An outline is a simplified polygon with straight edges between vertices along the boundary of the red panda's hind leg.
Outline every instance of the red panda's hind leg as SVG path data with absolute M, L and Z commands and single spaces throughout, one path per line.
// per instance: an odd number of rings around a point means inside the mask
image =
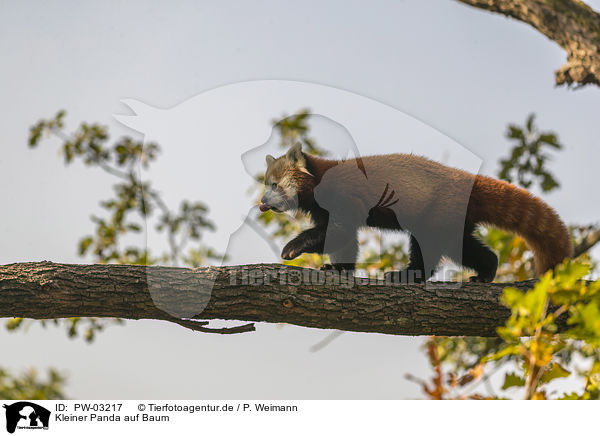
M 491 282 L 495 277 L 498 265 L 498 257 L 494 252 L 475 236 L 472 233 L 473 229 L 466 227 L 463 239 L 463 247 L 462 264 L 467 267 L 475 271 L 478 275 L 470 277 L 470 282 Z
M 351 263 L 338 263 L 334 264 L 323 264 L 320 269 L 322 271 L 329 271 L 333 270 L 341 272 L 342 271 L 354 271 L 356 267 L 355 264 Z
M 385 273 L 384 277 L 386 281 L 390 281 L 397 284 L 404 284 L 423 283 L 434 273 L 433 269 L 428 276 L 425 272 L 424 259 L 418 242 L 412 234 L 410 237 L 409 265 L 403 270 L 399 271 L 392 271 Z
M 321 267 L 321 270 L 353 271 L 356 269 L 356 260 L 358 253 L 358 243 L 356 236 L 352 237 L 352 233 L 348 236 L 349 242 L 336 251 L 328 253 L 330 258 L 331 264 L 326 264 Z

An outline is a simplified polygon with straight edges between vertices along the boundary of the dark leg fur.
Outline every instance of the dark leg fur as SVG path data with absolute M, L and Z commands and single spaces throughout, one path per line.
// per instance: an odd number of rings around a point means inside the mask
M 470 281 L 481 282 L 491 282 L 494 278 L 496 274 L 498 263 L 498 258 L 496 254 L 480 240 L 472 234 L 474 227 L 466 226 L 463 241 L 463 255 L 462 264 L 467 267 L 476 271 L 477 275 L 470 278 Z
M 481 241 L 473 235 L 474 227 L 469 225 L 465 227 L 463 239 L 462 261 L 462 265 L 476 271 L 477 275 L 470 278 L 471 281 L 480 282 L 491 282 L 494 278 L 496 274 L 498 263 L 498 259 L 495 253 Z M 430 270 L 428 274 L 425 273 L 425 264 L 432 265 L 438 261 L 441 256 L 437 256 L 435 246 L 428 250 L 426 249 L 426 253 L 431 255 L 427 262 L 425 262 L 421 249 L 415 237 L 411 235 L 410 240 L 410 259 L 409 264 L 405 270 L 401 271 L 393 271 L 385 274 L 386 280 L 390 280 L 394 283 L 400 283 L 411 282 L 411 273 L 414 278 L 413 282 L 418 283 L 426 281 L 434 274 L 434 270 Z
M 296 237 L 287 243 L 283 249 L 281 255 L 283 259 L 290 260 L 295 258 L 304 253 L 316 253 L 323 254 L 326 231 L 326 227 L 315 227 L 302 232 Z
M 337 247 L 341 245 L 341 241 L 346 243 L 336 251 L 330 254 L 331 261 L 331 265 L 323 265 L 322 270 L 334 269 L 339 271 L 346 270 L 354 270 L 358 249 L 358 243 L 356 237 L 356 231 L 340 234 L 336 232 L 329 236 L 329 245 L 333 247 Z M 322 226 L 309 229 L 302 232 L 296 237 L 287 243 L 282 252 L 282 258 L 288 260 L 294 259 L 304 253 L 311 253 L 324 254 L 325 241 L 327 234 L 326 227 Z
M 353 271 L 356 267 L 356 260 L 358 253 L 358 242 L 355 234 L 352 236 L 348 234 L 348 238 L 352 238 L 349 243 L 339 250 L 332 253 L 328 253 L 330 256 L 331 265 L 326 264 L 321 267 L 322 270 L 329 270 L 334 269 L 340 271 Z
M 385 280 L 390 281 L 393 283 L 422 283 L 428 279 L 433 273 L 432 270 L 429 275 L 425 275 L 425 269 L 423 256 L 418 242 L 412 234 L 410 237 L 410 242 L 409 265 L 403 271 L 391 271 L 384 274 Z
M 354 271 L 355 269 L 355 263 L 338 263 L 334 264 L 325 264 L 321 266 L 320 270 L 325 271 L 333 270 L 340 271 Z

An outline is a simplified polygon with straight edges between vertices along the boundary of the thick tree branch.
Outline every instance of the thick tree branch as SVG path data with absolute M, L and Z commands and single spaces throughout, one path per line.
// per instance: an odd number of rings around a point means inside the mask
M 591 230 L 585 235 L 580 243 L 574 247 L 574 258 L 575 258 L 590 250 L 592 248 L 598 243 L 600 242 L 600 228 L 594 229 L 596 230 Z
M 209 267 L 192 269 L 168 267 L 148 267 L 133 265 L 76 265 L 36 262 L 0 266 L 0 317 L 20 317 L 38 319 L 75 317 L 107 317 L 166 320 L 200 331 L 209 331 L 203 322 L 173 317 L 155 306 L 152 296 L 164 302 L 166 297 L 175 306 L 182 306 L 197 297 L 200 287 L 208 283 L 212 288 L 210 300 L 203 312 L 192 318 L 238 320 L 293 324 L 318 328 L 406 335 L 449 335 L 494 336 L 496 326 L 503 324 L 510 312 L 499 303 L 499 296 L 506 284 L 450 283 L 448 288 L 386 284 L 382 281 L 339 283 L 339 277 L 331 273 L 276 264 L 227 267 Z M 216 330 L 219 334 L 252 330 L 253 326 L 249 324 L 237 328 Z M 531 287 L 533 280 L 509 285 L 524 289 Z M 148 276 L 156 288 L 150 296 Z
M 582 1 L 574 0 L 457 0 L 468 5 L 509 16 L 532 26 L 546 36 L 560 45 L 567 53 L 567 63 L 555 72 L 556 85 L 571 84 L 583 85 L 590 84 L 600 85 L 600 15 Z

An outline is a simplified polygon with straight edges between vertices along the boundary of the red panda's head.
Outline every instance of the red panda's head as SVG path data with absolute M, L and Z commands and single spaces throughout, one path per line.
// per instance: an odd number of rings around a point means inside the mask
M 278 158 L 268 155 L 266 157 L 267 168 L 264 176 L 265 191 L 261 200 L 260 209 L 263 212 L 271 209 L 276 212 L 281 212 L 299 208 L 299 197 L 311 192 L 314 186 L 313 176 L 306 168 L 306 159 L 302 152 L 302 147 L 300 143 L 296 143 L 286 154 Z

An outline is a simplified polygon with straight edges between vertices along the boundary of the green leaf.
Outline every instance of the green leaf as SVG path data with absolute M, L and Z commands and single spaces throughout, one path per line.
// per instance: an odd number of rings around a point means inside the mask
M 579 400 L 586 399 L 582 397 L 582 396 L 575 392 L 570 392 L 572 393 L 566 393 L 561 397 L 557 399 L 561 400 Z
M 543 191 L 547 192 L 557 188 L 560 184 L 545 167 L 546 162 L 550 157 L 543 152 L 549 147 L 558 150 L 562 148 L 558 141 L 556 134 L 549 132 L 539 133 L 534 125 L 535 113 L 527 117 L 525 130 L 515 125 L 509 125 L 506 137 L 514 143 L 508 159 L 500 159 L 501 170 L 497 173 L 499 178 L 511 182 L 516 179 L 521 186 L 527 188 L 535 182 L 539 183 Z
M 586 304 L 579 303 L 571 307 L 571 316 L 568 321 L 568 323 L 575 326 L 573 329 L 569 330 L 569 334 L 577 338 L 584 339 L 590 341 L 596 341 L 600 340 L 600 309 L 595 301 L 593 301 Z
M 506 373 L 504 383 L 502 386 L 502 390 L 505 390 L 512 387 L 521 387 L 525 385 L 525 379 L 521 378 L 520 376 L 513 372 L 509 373 Z
M 532 132 L 533 130 L 533 125 L 535 118 L 535 114 L 533 113 L 528 116 L 526 123 L 527 130 L 528 132 Z
M 557 287 L 562 288 L 572 288 L 579 281 L 589 274 L 590 270 L 590 266 L 586 263 L 569 261 L 567 260 L 557 267 L 555 278 Z
M 85 254 L 93 242 L 93 237 L 89 236 L 80 241 L 79 244 L 79 255 L 82 256 Z
M 559 144 L 557 136 L 553 133 L 547 133 L 545 134 L 541 134 L 539 137 L 539 141 L 551 146 L 557 149 L 561 149 L 563 145 Z
M 553 362 L 550 369 L 545 371 L 542 375 L 540 379 L 540 384 L 544 384 L 549 382 L 555 379 L 560 378 L 568 377 L 571 373 L 571 372 L 562 367 L 559 363 Z
M 483 363 L 495 360 L 499 360 L 506 356 L 513 355 L 521 355 L 522 346 L 519 344 L 515 344 L 513 345 L 508 345 L 502 348 L 498 351 L 490 355 L 484 357 L 481 361 Z
M 516 305 L 518 301 L 520 301 L 523 297 L 524 293 L 520 290 L 516 288 L 512 287 L 506 287 L 503 291 L 501 298 L 501 303 L 510 308 Z

